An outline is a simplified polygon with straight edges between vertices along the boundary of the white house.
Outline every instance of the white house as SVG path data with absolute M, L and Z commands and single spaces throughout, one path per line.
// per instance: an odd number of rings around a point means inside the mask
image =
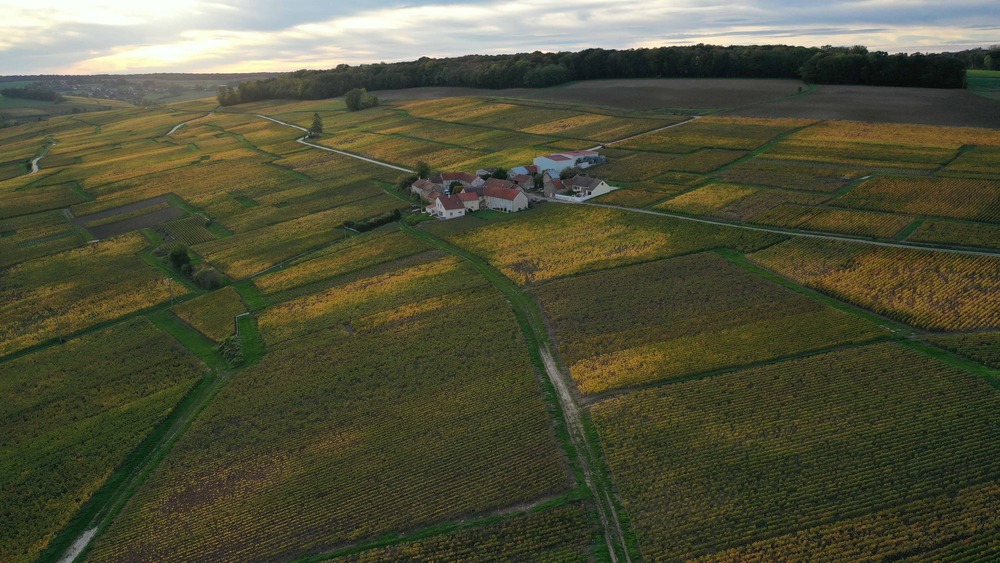
M 427 209 L 430 214 L 440 219 L 451 219 L 464 216 L 466 212 L 466 207 L 458 196 L 439 196 Z
M 565 182 L 566 187 L 572 190 L 574 194 L 580 197 L 594 197 L 608 193 L 614 189 L 601 179 L 578 175 Z
M 497 210 L 508 212 L 516 212 L 528 208 L 528 198 L 522 190 L 510 187 L 487 186 L 484 191 L 484 203 L 487 208 Z
M 476 211 L 480 209 L 480 196 L 474 191 L 463 191 L 457 195 L 467 211 Z
M 582 169 L 598 163 L 603 162 L 603 158 L 596 151 L 584 150 L 577 150 L 537 157 L 533 161 L 538 173 L 548 171 L 557 176 L 563 169 L 576 167 Z

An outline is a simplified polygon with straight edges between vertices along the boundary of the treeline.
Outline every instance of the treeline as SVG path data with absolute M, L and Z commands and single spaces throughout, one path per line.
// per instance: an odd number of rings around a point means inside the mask
M 801 68 L 801 78 L 806 82 L 822 84 L 850 84 L 939 88 L 961 88 L 965 87 L 966 64 L 953 54 L 900 54 L 890 55 L 884 52 L 869 52 L 863 45 L 847 48 L 827 48 L 813 55 Z
M 0 95 L 17 98 L 46 101 L 58 103 L 66 101 L 66 98 L 53 90 L 37 85 L 30 85 L 23 88 L 7 88 L 0 90 Z
M 864 47 L 838 48 L 815 48 L 780 45 L 764 46 L 715 46 L 701 45 L 620 50 L 590 49 L 577 52 L 542 53 L 538 52 L 507 55 L 474 55 L 439 59 L 421 58 L 415 61 L 358 65 L 341 65 L 329 70 L 301 70 L 284 76 L 245 82 L 234 88 L 227 87 L 219 89 L 219 102 L 225 105 L 268 99 L 319 99 L 340 96 L 353 89 L 383 90 L 431 86 L 450 86 L 495 89 L 522 87 L 546 87 L 577 80 L 629 78 L 804 78 L 818 82 L 959 88 L 964 85 L 964 66 L 951 55 L 892 55 L 882 52 L 869 53 Z M 857 55 L 863 59 L 862 71 L 855 72 Z

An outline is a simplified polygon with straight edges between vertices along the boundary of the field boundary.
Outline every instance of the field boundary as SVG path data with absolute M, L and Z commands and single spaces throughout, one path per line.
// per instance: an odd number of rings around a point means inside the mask
M 618 205 L 588 202 L 568 202 L 536 195 L 536 199 L 570 205 L 584 205 L 664 217 L 725 227 L 790 236 L 794 236 L 848 242 L 893 248 L 911 249 L 974 256 L 1000 257 L 1000 251 L 963 249 L 939 245 L 899 242 L 893 242 L 811 231 L 806 231 L 755 226 L 715 219 L 711 219 L 649 209 L 641 208 L 632 208 Z
M 571 442 L 576 450 L 585 482 L 592 494 L 599 515 L 611 561 L 617 563 L 620 557 L 627 563 L 631 563 L 633 555 L 639 560 L 639 554 L 632 552 L 636 545 L 633 532 L 625 529 L 618 513 L 618 504 L 612 497 L 610 482 L 598 444 L 592 442 L 593 434 L 588 431 L 589 420 L 585 408 L 579 404 L 571 391 L 573 383 L 560 369 L 553 355 L 543 315 L 530 295 L 480 257 L 473 253 L 425 231 L 403 224 L 402 230 L 422 239 L 442 251 L 464 259 L 508 299 L 516 313 L 524 319 L 525 337 L 530 347 L 536 350 L 543 363 L 547 377 L 555 390 L 562 416 L 567 426 Z

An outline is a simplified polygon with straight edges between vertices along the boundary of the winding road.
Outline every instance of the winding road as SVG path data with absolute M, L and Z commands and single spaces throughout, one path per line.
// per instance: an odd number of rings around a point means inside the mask
M 308 135 L 297 139 L 297 142 L 310 147 L 331 152 L 395 170 L 411 174 L 415 172 L 409 169 L 339 150 L 316 144 L 307 141 Z M 258 117 L 285 126 L 297 129 L 308 134 L 309 130 L 303 127 L 278 120 L 274 118 L 259 114 L 253 114 Z
M 43 148 L 41 154 L 30 161 L 31 171 L 26 175 L 31 175 L 35 174 L 39 172 L 39 168 L 38 164 L 41 159 L 45 157 L 51 148 L 56 145 L 56 141 L 52 140 L 47 146 Z

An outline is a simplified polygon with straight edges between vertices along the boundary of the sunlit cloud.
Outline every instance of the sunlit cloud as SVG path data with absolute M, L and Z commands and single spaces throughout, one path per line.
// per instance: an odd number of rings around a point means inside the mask
M 547 0 L 490 0 L 400 4 L 398 0 L 369 0 L 362 4 L 292 0 L 279 3 L 244 0 L 174 0 L 162 3 L 81 0 L 76 2 L 41 0 L 33 4 L 3 5 L 5 17 L 0 22 L 0 74 L 33 73 L 241 72 L 328 68 L 344 63 L 388 62 L 420 58 L 533 51 L 579 50 L 591 47 L 624 48 L 703 43 L 728 44 L 864 45 L 889 52 L 955 50 L 1000 42 L 1000 18 L 990 1 L 968 0 L 949 2 L 870 0 L 836 2 L 812 0 L 758 0 L 736 4 L 699 0 L 580 0 L 570 3 Z

